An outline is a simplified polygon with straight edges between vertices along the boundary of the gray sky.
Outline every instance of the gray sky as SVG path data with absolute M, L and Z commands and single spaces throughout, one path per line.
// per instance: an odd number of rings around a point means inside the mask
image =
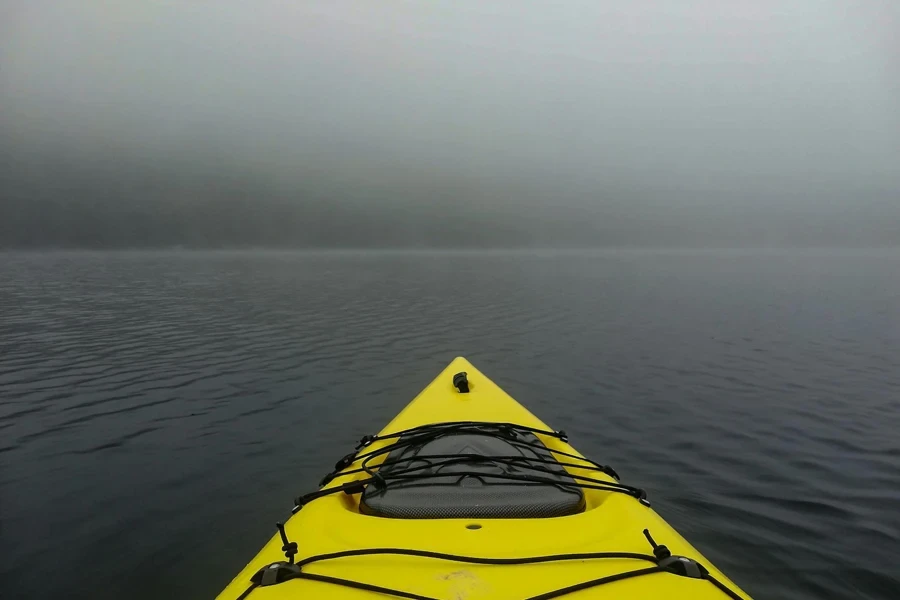
M 479 211 L 490 221 L 492 211 L 534 211 L 536 227 L 547 211 L 580 219 L 632 214 L 638 221 L 661 206 L 671 215 L 704 208 L 734 207 L 736 216 L 771 206 L 773 219 L 786 207 L 832 215 L 853 210 L 857 203 L 878 204 L 876 222 L 900 213 L 900 10 L 894 0 L 543 2 L 234 1 L 126 2 L 0 0 L 0 126 L 7 154 L 28 165 L 33 178 L 50 174 L 35 157 L 52 154 L 57 162 L 131 163 L 158 170 L 245 171 L 286 193 L 316 177 L 326 202 L 383 206 L 397 189 L 398 205 L 442 203 L 443 208 Z M 153 202 L 138 185 L 132 185 L 120 202 Z M 84 194 L 72 194 L 65 202 L 84 202 Z M 452 190 L 462 184 L 469 192 L 455 196 Z M 4 202 L 23 202 L 28 191 Z M 189 203 L 194 192 L 178 194 Z

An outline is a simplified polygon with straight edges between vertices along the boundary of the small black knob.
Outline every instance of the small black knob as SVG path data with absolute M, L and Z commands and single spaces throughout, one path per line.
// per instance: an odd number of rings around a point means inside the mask
M 469 393 L 469 385 L 466 372 L 461 372 L 453 375 L 453 384 L 456 389 L 461 393 Z

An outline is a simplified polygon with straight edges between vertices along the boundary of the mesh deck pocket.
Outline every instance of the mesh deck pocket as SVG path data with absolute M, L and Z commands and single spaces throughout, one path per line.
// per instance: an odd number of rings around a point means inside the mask
M 499 437 L 469 433 L 449 434 L 415 445 L 399 448 L 389 453 L 386 461 L 400 460 L 379 470 L 390 482 L 383 490 L 369 484 L 361 496 L 360 513 L 374 516 L 409 519 L 476 518 L 545 518 L 569 515 L 584 511 L 584 496 L 573 480 L 533 433 L 514 431 L 514 440 L 539 447 L 527 447 Z M 439 465 L 439 461 L 420 458 L 431 455 L 466 455 L 535 458 L 554 461 L 540 466 L 553 472 L 536 472 L 505 460 L 501 462 L 468 461 Z M 419 480 L 403 481 L 389 479 L 390 473 L 412 467 L 424 466 L 419 472 L 437 475 Z M 498 478 L 498 474 L 538 475 L 545 479 L 553 479 L 554 483 L 521 482 Z

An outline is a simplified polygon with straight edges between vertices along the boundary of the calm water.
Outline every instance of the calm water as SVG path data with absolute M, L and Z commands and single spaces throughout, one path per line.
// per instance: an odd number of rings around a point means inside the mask
M 273 525 L 361 435 L 379 429 L 454 356 L 462 353 L 550 424 L 568 430 L 576 447 L 619 470 L 625 482 L 648 488 L 656 509 L 756 598 L 897 598 L 900 581 L 900 252 L 798 251 L 684 252 L 604 251 L 593 253 L 206 253 L 0 254 L 0 597 L 181 599 L 213 597 L 274 531 Z

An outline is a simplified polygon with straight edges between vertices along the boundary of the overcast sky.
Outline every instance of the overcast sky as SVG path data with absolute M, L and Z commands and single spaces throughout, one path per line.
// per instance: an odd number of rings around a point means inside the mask
M 313 177 L 322 203 L 365 208 L 369 217 L 390 209 L 395 189 L 398 206 L 440 204 L 442 216 L 456 209 L 478 212 L 484 222 L 532 211 L 527 227 L 538 227 L 548 211 L 580 220 L 633 211 L 638 221 L 661 205 L 668 214 L 732 207 L 735 218 L 765 206 L 774 222 L 783 210 L 836 215 L 875 203 L 879 228 L 888 214 L 900 218 L 900 4 L 893 0 L 541 2 L 253 1 L 124 2 L 0 0 L 0 121 L 8 186 L 19 190 L 1 200 L 24 228 L 35 227 L 24 202 L 89 203 L 93 188 L 82 181 L 85 171 L 103 182 L 138 176 L 143 164 L 160 179 L 196 170 L 188 187 L 125 185 L 116 202 L 148 205 L 161 201 L 216 203 L 216 191 L 195 181 L 239 171 L 303 205 Z M 78 186 L 34 182 L 78 178 Z M 130 165 L 97 173 L 96 164 L 115 165 Z M 252 196 L 253 185 L 243 182 L 240 189 Z M 702 223 L 687 236 L 705 233 Z

